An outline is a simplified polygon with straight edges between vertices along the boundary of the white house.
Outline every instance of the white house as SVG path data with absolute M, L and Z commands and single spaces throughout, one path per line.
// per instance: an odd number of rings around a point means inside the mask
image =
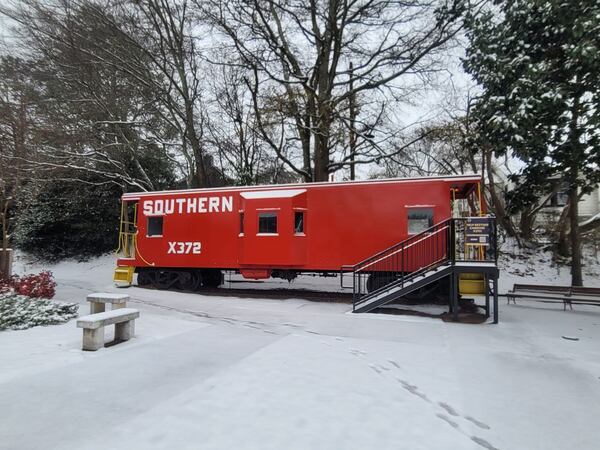
M 590 218 L 599 214 L 600 214 L 600 185 L 593 192 L 588 195 L 583 196 L 579 204 L 579 215 L 584 219 Z

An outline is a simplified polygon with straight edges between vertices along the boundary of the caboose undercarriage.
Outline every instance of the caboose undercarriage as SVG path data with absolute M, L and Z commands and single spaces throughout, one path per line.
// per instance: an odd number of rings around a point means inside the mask
M 202 287 L 214 288 L 223 284 L 225 280 L 224 272 L 241 273 L 238 269 L 202 269 L 180 268 L 139 268 L 135 271 L 138 275 L 137 282 L 138 286 L 153 288 L 164 290 L 169 289 L 178 289 L 186 291 L 199 291 Z M 339 274 L 328 271 L 300 271 L 284 269 L 274 269 L 267 271 L 268 278 L 273 278 L 282 279 L 291 282 L 296 279 L 299 275 L 307 275 L 325 277 L 335 277 Z
M 195 291 L 203 287 L 217 287 L 223 283 L 223 272 L 217 269 L 195 269 L 183 268 L 179 269 L 175 268 L 164 269 L 158 268 L 138 268 L 138 278 L 137 282 L 139 287 L 149 287 L 163 290 L 174 289 L 178 289 L 186 291 Z

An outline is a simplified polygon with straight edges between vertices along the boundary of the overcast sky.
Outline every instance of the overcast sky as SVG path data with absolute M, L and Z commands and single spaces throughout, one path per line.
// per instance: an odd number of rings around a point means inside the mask
M 438 74 L 432 85 L 429 85 L 413 98 L 412 104 L 404 103 L 396 111 L 395 118 L 399 127 L 404 128 L 408 126 L 408 129 L 427 123 L 444 121 L 448 118 L 446 110 L 454 108 L 464 108 L 468 90 L 473 90 L 473 84 L 468 75 L 463 71 L 460 59 L 464 53 L 463 46 L 457 46 L 447 52 L 446 70 Z M 0 15 L 0 52 L 6 52 L 11 43 L 10 19 Z M 370 173 L 376 172 L 377 168 L 372 165 L 358 165 L 356 175 L 360 178 L 367 178 Z M 336 178 L 347 174 L 337 173 Z

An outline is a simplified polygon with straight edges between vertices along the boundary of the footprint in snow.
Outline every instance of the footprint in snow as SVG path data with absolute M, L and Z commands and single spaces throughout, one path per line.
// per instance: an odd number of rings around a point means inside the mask
M 471 422 L 480 428 L 485 430 L 489 430 L 490 426 L 470 416 L 462 416 L 465 419 Z M 439 406 L 441 407 L 451 415 L 457 417 L 461 416 L 455 409 L 446 403 L 442 402 L 438 402 Z
M 449 414 L 453 416 L 458 417 L 459 415 L 451 406 L 443 402 L 438 402 L 438 405 L 448 412 Z
M 440 413 L 441 414 L 436 414 L 437 417 L 449 424 L 454 428 L 458 430 L 459 426 L 456 422 L 452 421 L 449 417 L 445 415 Z
M 365 355 L 368 353 L 359 349 L 351 348 L 350 347 L 350 352 L 354 354 L 358 354 Z
M 471 440 L 473 441 L 482 447 L 486 448 L 488 450 L 499 450 L 499 449 L 495 447 L 484 439 L 476 436 L 471 436 Z
M 401 384 L 403 388 L 410 392 L 410 393 L 419 397 L 425 401 L 431 403 L 431 402 L 427 396 L 423 393 L 419 391 L 417 386 L 413 385 L 412 385 L 404 380 L 400 379 L 397 380 L 401 383 Z
M 401 367 L 396 361 L 389 359 L 388 358 L 388 362 L 394 366 L 399 369 L 401 369 Z
M 381 370 L 376 366 L 369 364 L 369 367 L 378 374 L 381 375 Z
M 465 419 L 471 422 L 477 426 L 483 429 L 488 430 L 490 429 L 490 426 L 470 416 L 464 416 Z

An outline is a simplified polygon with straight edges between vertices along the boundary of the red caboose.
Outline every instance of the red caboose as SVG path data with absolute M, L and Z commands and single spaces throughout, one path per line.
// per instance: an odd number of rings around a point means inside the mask
M 195 289 L 201 285 L 216 286 L 222 283 L 222 270 L 238 271 L 246 278 L 262 279 L 272 277 L 291 279 L 301 272 L 339 273 L 343 266 L 354 264 L 414 234 L 419 233 L 452 216 L 453 202 L 459 199 L 470 199 L 471 206 L 479 204 L 478 197 L 480 175 L 361 181 L 218 188 L 124 194 L 122 198 L 122 215 L 120 235 L 120 254 L 114 279 L 131 283 L 134 271 L 138 273 L 138 284 L 167 288 Z

